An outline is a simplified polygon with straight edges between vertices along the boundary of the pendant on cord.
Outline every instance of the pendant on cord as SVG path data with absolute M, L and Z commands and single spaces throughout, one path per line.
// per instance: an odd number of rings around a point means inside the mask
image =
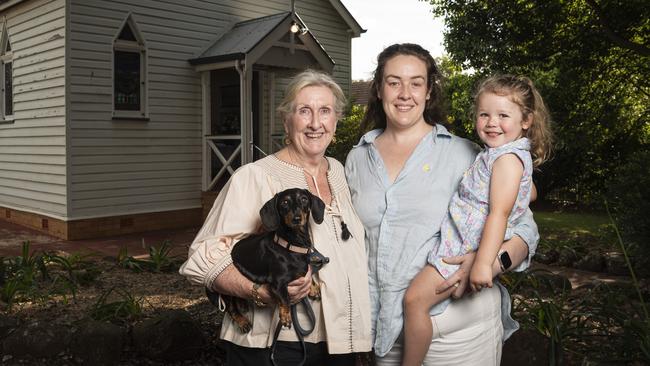
M 345 221 L 341 220 L 341 236 L 344 241 L 346 241 L 352 236 L 347 226 L 344 222 Z

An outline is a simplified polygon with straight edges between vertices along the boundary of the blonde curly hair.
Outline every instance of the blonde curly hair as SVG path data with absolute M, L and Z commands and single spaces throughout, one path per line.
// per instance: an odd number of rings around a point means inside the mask
M 553 134 L 551 128 L 550 114 L 540 94 L 529 77 L 506 74 L 501 75 L 494 75 L 482 81 L 474 95 L 474 115 L 476 115 L 476 109 L 479 97 L 484 93 L 489 92 L 501 96 L 507 96 L 511 101 L 519 106 L 523 115 L 523 119 L 527 119 L 532 113 L 532 122 L 530 127 L 524 131 L 524 136 L 530 140 L 534 166 L 537 167 L 549 159 L 552 151 Z

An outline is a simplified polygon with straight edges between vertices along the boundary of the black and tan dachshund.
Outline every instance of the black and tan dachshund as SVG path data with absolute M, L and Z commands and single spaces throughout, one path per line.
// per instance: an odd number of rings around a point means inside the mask
M 295 188 L 285 190 L 277 194 L 262 207 L 260 214 L 264 227 L 269 231 L 262 234 L 250 236 L 238 242 L 234 247 L 231 254 L 235 267 L 246 277 L 257 284 L 269 284 L 270 293 L 280 305 L 280 321 L 283 326 L 291 327 L 290 302 L 287 286 L 293 280 L 305 276 L 314 252 L 309 230 L 309 218 L 311 213 L 315 223 L 319 224 L 323 222 L 325 205 L 322 200 L 311 194 L 308 190 Z M 242 332 L 249 332 L 252 324 L 244 314 L 248 309 L 248 302 L 240 298 L 229 296 L 223 296 L 226 306 L 226 310 Z M 320 286 L 313 280 L 309 296 L 317 299 L 320 295 Z

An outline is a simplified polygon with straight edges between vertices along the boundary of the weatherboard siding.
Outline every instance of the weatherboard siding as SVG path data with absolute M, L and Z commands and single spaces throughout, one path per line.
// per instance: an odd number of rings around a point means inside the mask
M 70 219 L 118 215 L 141 212 L 173 210 L 201 206 L 201 146 L 202 142 L 201 115 L 201 77 L 187 62 L 212 43 L 216 37 L 236 22 L 289 10 L 289 0 L 268 1 L 246 0 L 219 1 L 175 0 L 70 0 L 69 77 L 69 145 Z M 146 44 L 148 59 L 148 121 L 112 120 L 111 112 L 112 82 L 112 42 L 130 12 Z M 327 0 L 297 1 L 298 12 L 336 62 L 335 77 L 348 92 L 349 88 L 350 62 L 350 41 L 346 25 Z M 264 123 L 268 123 L 269 113 L 274 113 L 275 106 L 266 104 L 264 108 Z M 276 84 L 280 89 L 287 84 L 277 79 Z
M 308 25 L 310 30 L 322 45 L 335 62 L 333 73 L 334 78 L 342 88 L 345 94 L 348 95 L 350 88 L 351 66 L 351 36 L 348 31 L 348 26 L 331 4 L 329 1 L 317 0 L 304 0 L 302 1 L 296 1 L 296 10 L 304 22 Z
M 62 218 L 67 215 L 66 198 L 66 138 L 65 115 L 65 0 L 31 0 L 3 10 L 0 15 L 5 23 L 13 54 L 13 77 L 14 121 L 0 124 L 0 206 Z

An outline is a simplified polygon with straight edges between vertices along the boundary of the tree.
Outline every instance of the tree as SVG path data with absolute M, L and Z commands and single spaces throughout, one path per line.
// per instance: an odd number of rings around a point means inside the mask
M 504 72 L 525 74 L 533 79 L 550 107 L 557 139 L 555 158 L 543 166 L 536 179 L 541 198 L 552 192 L 565 196 L 570 193 L 574 200 L 590 201 L 604 194 L 607 180 L 615 174 L 617 165 L 647 146 L 650 133 L 648 118 L 650 110 L 650 8 L 645 0 L 440 0 L 430 0 L 435 16 L 442 16 L 446 21 L 445 45 L 452 61 L 467 69 L 473 69 L 477 77 L 497 72 Z
M 344 116 L 338 122 L 335 136 L 336 140 L 331 143 L 327 150 L 327 155 L 335 158 L 344 164 L 348 154 L 352 147 L 357 144 L 362 134 L 360 123 L 365 112 L 365 107 L 360 105 L 352 104 L 347 106 Z

